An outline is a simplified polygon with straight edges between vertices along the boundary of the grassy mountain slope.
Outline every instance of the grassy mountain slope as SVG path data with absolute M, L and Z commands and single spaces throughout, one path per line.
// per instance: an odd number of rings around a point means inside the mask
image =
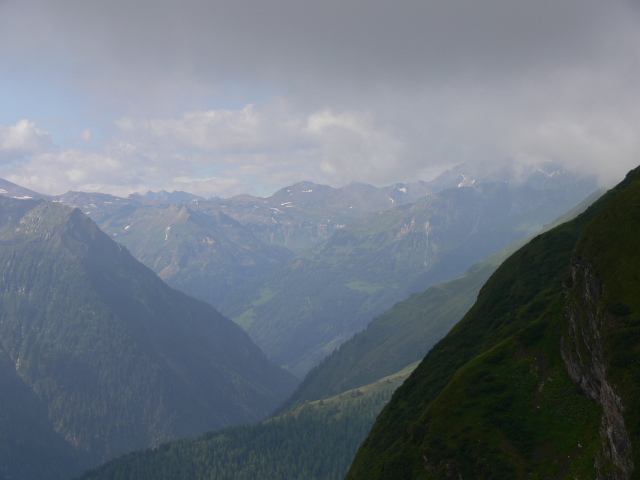
M 450 282 L 427 289 L 395 304 L 392 308 L 372 321 L 365 330 L 356 334 L 310 371 L 281 408 L 287 408 L 302 401 L 325 398 L 368 384 L 423 358 L 427 351 L 463 316 L 473 303 L 481 287 L 498 265 L 492 261 L 485 264 L 472 273 Z
M 640 170 L 635 170 L 579 217 L 536 238 L 505 261 L 484 286 L 473 309 L 429 353 L 380 414 L 367 440 L 363 443 L 349 471 L 348 479 L 451 478 L 629 478 L 630 462 L 638 464 L 638 364 L 640 329 L 639 281 L 636 273 L 640 264 L 638 208 L 640 204 Z
M 372 319 L 412 293 L 460 276 L 473 263 L 499 250 L 512 241 L 537 232 L 540 228 L 582 199 L 570 197 L 575 193 L 556 190 L 555 178 L 538 190 L 528 185 L 513 187 L 504 183 L 487 183 L 468 188 L 448 189 L 429 196 L 417 203 L 386 210 L 349 225 L 321 244 L 270 271 L 236 303 L 234 297 L 220 309 L 245 328 L 254 340 L 272 360 L 301 376 Z
M 53 429 L 94 463 L 128 451 L 179 436 L 194 435 L 213 428 L 261 419 L 292 390 L 295 379 L 270 363 L 242 330 L 207 304 L 168 287 L 153 272 L 133 258 L 126 249 L 115 243 L 81 212 L 55 203 L 0 198 L 0 343 L 20 377 L 45 407 Z
M 81 476 L 80 480 L 157 480 L 224 479 L 228 480 L 253 479 L 319 479 L 342 479 L 360 442 L 364 439 L 377 414 L 397 387 L 410 373 L 415 365 L 372 384 L 326 400 L 308 403 L 284 414 L 255 425 L 235 427 L 208 433 L 195 440 L 179 440 L 162 445 L 157 449 L 134 452 L 112 461 Z

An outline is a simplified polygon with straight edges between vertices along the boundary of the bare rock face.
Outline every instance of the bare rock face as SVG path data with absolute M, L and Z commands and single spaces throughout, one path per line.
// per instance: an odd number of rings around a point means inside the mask
M 603 410 L 600 431 L 602 442 L 601 451 L 596 462 L 600 478 L 619 479 L 629 479 L 634 467 L 631 457 L 631 444 L 622 414 L 624 407 L 613 386 L 607 378 L 602 352 L 602 341 L 613 318 L 609 313 L 605 312 L 601 302 L 602 286 L 597 279 L 593 267 L 575 258 L 572 263 L 572 287 L 565 286 L 565 294 L 568 300 L 565 312 L 565 317 L 568 323 L 568 335 L 561 338 L 561 353 L 567 372 L 572 380 L 584 395 L 600 404 Z

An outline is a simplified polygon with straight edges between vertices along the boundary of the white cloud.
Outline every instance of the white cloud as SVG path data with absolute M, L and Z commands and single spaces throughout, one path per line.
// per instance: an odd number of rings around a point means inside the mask
M 19 121 L 15 124 L 7 127 L 0 125 L 0 161 L 4 163 L 18 160 L 26 156 L 40 153 L 50 151 L 53 147 L 50 136 L 48 133 L 38 128 L 35 123 L 25 119 Z
M 314 139 L 317 145 L 320 169 L 332 179 L 334 183 L 344 183 L 354 178 L 366 181 L 378 183 L 383 179 L 389 178 L 397 167 L 403 153 L 403 143 L 390 132 L 376 126 L 371 116 L 349 112 L 335 114 L 330 110 L 326 109 L 310 115 L 307 120 L 306 130 Z
M 9 127 L 0 127 L 0 173 L 51 189 L 91 187 L 119 193 L 147 186 L 158 189 L 173 185 L 191 185 L 206 196 L 249 192 L 264 193 L 302 178 L 339 185 L 355 179 L 380 184 L 430 177 L 440 168 L 464 161 L 552 159 L 600 175 L 604 183 L 616 180 L 640 160 L 637 126 L 640 122 L 640 54 L 639 8 L 636 1 L 561 0 L 458 2 L 426 1 L 339 0 L 275 0 L 268 2 L 226 1 L 72 2 L 65 0 L 8 0 L 0 3 L 0 58 L 9 75 L 27 79 L 37 87 L 24 102 L 47 104 L 50 99 L 77 95 L 84 111 L 58 111 L 56 120 L 74 114 L 76 146 L 56 145 L 35 121 L 11 119 Z M 11 100 L 14 91 L 2 90 L 0 94 Z
M 277 171 L 290 171 L 289 177 L 306 178 L 340 184 L 345 183 L 356 177 L 365 181 L 381 182 L 395 170 L 402 156 L 403 143 L 389 131 L 376 124 L 372 115 L 346 111 L 335 113 L 327 108 L 305 116 L 278 103 L 260 106 L 248 105 L 236 111 L 226 110 L 195 111 L 186 113 L 180 118 L 159 118 L 138 122 L 131 118 L 123 118 L 116 123 L 128 140 L 144 150 L 154 150 L 157 156 L 184 155 L 187 161 L 219 166 L 225 175 L 260 175 L 265 178 Z
M 8 170 L 3 171 L 4 178 L 18 184 L 43 193 L 54 194 L 63 193 L 68 190 L 96 190 L 89 187 L 99 181 L 101 186 L 111 186 L 126 183 L 127 170 L 124 166 L 125 162 L 104 154 L 83 152 L 76 150 L 66 150 L 28 155 L 19 163 Z
M 567 167 L 584 173 L 597 175 L 602 185 L 609 187 L 621 179 L 627 171 L 638 166 L 640 159 L 638 155 L 640 148 L 636 131 L 629 125 L 616 119 L 599 118 L 578 120 L 571 118 L 554 120 L 538 125 L 522 134 L 519 152 L 514 155 L 515 160 L 526 162 L 560 159 Z
M 58 194 L 70 190 L 102 191 L 125 196 L 134 191 L 182 189 L 204 196 L 229 196 L 245 192 L 263 194 L 282 185 L 274 184 L 275 178 L 290 177 L 299 180 L 307 177 L 306 173 L 295 172 L 299 169 L 303 172 L 311 171 L 296 150 L 307 147 L 297 137 L 306 135 L 296 127 L 300 122 L 289 117 L 285 118 L 262 112 L 258 114 L 251 105 L 236 111 L 226 110 L 189 112 L 178 118 L 157 118 L 140 121 L 130 118 L 124 118 L 117 122 L 114 135 L 92 151 L 65 149 L 53 144 L 49 135 L 32 121 L 24 120 L 13 126 L 0 128 L 0 152 L 12 161 L 0 168 L 0 176 L 24 186 L 43 193 Z M 273 185 L 265 190 L 264 185 Z
M 162 189 L 169 191 L 179 190 L 180 191 L 186 191 L 207 198 L 213 196 L 212 192 L 224 192 L 229 193 L 237 190 L 240 186 L 244 187 L 241 181 L 233 177 L 212 177 L 202 178 L 176 177 L 166 184 Z M 146 191 L 154 189 L 150 188 Z
M 149 140 L 162 147 L 172 150 L 184 149 L 193 152 L 219 153 L 226 152 L 260 152 L 270 149 L 274 142 L 273 136 L 281 137 L 287 134 L 277 118 L 266 119 L 256 112 L 253 105 L 248 105 L 239 111 L 225 110 L 215 110 L 186 112 L 179 118 L 157 118 L 138 121 L 128 116 L 119 120 L 115 123 L 127 137 L 140 141 Z

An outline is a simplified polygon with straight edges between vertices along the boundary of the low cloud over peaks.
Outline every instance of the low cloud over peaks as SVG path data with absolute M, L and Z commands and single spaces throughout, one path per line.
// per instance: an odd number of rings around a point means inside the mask
M 638 162 L 640 150 L 636 127 L 639 123 L 640 9 L 634 1 L 569 0 L 458 2 L 309 1 L 276 0 L 268 2 L 130 2 L 10 1 L 0 3 L 0 58 L 9 73 L 3 94 L 1 175 L 28 178 L 48 167 L 39 163 L 43 154 L 60 169 L 55 185 L 76 189 L 98 171 L 90 159 L 104 158 L 130 167 L 120 178 L 105 171 L 99 184 L 115 192 L 147 185 L 172 185 L 175 179 L 192 179 L 195 186 L 212 185 L 211 196 L 245 192 L 266 193 L 281 187 L 273 182 L 306 179 L 341 185 L 355 179 L 380 184 L 418 178 L 454 162 L 486 162 L 507 158 L 517 161 L 551 160 L 601 175 L 603 183 L 612 183 Z M 25 118 L 39 144 L 28 149 L 8 149 L 5 138 Z M 84 144 L 70 144 L 57 129 L 62 125 L 76 125 L 75 137 Z M 51 102 L 56 98 L 75 99 L 67 102 Z M 29 90 L 11 88 L 28 83 Z

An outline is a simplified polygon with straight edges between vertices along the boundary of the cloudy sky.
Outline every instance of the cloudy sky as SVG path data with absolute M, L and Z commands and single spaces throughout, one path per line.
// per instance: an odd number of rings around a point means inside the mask
M 505 161 L 529 164 L 549 160 L 599 175 L 603 184 L 612 184 L 640 162 L 640 3 L 636 0 L 449 0 L 362 0 L 166 1 L 0 0 L 0 177 L 47 194 L 72 190 L 98 190 L 119 195 L 150 190 L 185 190 L 205 196 L 247 193 L 267 195 L 284 186 L 305 179 L 337 186 L 356 180 L 381 185 L 429 178 L 456 163 Z

